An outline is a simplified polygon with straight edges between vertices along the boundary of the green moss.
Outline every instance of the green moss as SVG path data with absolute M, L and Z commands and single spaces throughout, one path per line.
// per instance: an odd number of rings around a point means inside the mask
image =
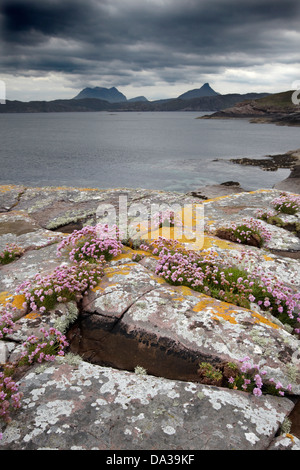
M 203 362 L 199 364 L 199 373 L 203 375 L 205 377 L 209 379 L 213 382 L 218 382 L 222 380 L 223 376 L 222 372 L 215 367 L 211 365 L 212 364 L 205 362 Z

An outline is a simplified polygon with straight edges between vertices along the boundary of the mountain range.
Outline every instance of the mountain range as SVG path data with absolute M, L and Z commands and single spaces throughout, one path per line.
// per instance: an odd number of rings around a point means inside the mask
M 93 98 L 107 101 L 111 103 L 133 102 L 148 101 L 144 96 L 137 97 L 127 100 L 126 96 L 122 93 L 115 87 L 110 88 L 100 87 L 96 87 L 92 88 L 88 87 L 80 91 L 81 92 L 72 99 L 80 99 Z M 209 83 L 206 83 L 198 89 L 194 89 L 187 92 L 179 96 L 178 98 L 183 100 L 188 99 L 198 98 L 206 96 L 216 96 L 220 94 L 216 92 L 210 87 Z
M 143 96 L 139 96 L 129 99 L 115 87 L 109 88 L 100 87 L 88 88 L 84 88 L 73 99 L 60 99 L 48 101 L 33 101 L 27 102 L 6 100 L 6 104 L 0 106 L 0 113 L 31 113 L 60 112 L 76 112 L 109 111 L 113 112 L 122 111 L 198 111 L 202 112 L 211 111 L 219 111 L 234 106 L 238 103 L 248 100 L 255 100 L 267 96 L 268 93 L 227 94 L 223 95 L 213 90 L 207 82 L 198 89 L 189 90 L 176 98 L 164 99 L 154 101 L 150 101 Z

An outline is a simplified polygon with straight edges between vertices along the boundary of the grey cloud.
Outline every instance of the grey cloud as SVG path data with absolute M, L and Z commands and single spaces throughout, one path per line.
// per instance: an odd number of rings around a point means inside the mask
M 225 67 L 245 67 L 263 63 L 268 60 L 286 63 L 294 61 L 300 45 L 291 35 L 287 36 L 285 32 L 298 31 L 300 15 L 298 0 L 213 0 L 208 1 L 196 0 L 150 0 L 146 1 L 134 0 L 88 0 L 84 1 L 74 0 L 3 0 L 2 13 L 2 47 L 4 51 L 1 62 L 4 70 L 11 73 L 24 73 L 29 70 L 44 72 L 51 71 L 78 74 L 86 77 L 98 75 L 102 77 L 116 75 L 124 83 L 134 79 L 134 72 L 145 70 L 154 71 L 163 80 L 171 82 L 186 74 L 194 66 L 204 73 L 215 73 Z

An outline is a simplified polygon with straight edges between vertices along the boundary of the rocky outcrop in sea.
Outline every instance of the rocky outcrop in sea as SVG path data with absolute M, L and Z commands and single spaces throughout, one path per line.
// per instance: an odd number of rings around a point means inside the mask
M 299 396 L 300 392 L 299 318 L 300 252 L 299 226 L 300 202 L 296 195 L 275 189 L 236 193 L 208 199 L 178 193 L 122 188 L 110 190 L 50 187 L 36 188 L 9 185 L 0 187 L 0 295 L 1 320 L 0 360 L 2 375 L 0 379 L 0 450 L 187 450 L 300 450 Z

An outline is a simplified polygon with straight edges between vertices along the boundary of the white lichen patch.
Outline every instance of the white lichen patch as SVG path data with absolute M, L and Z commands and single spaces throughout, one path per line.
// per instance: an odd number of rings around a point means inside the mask
M 162 429 L 165 434 L 172 435 L 176 433 L 176 428 L 175 430 L 172 426 L 166 425 L 167 426 L 163 426 Z
M 243 392 L 235 394 L 233 394 L 227 391 L 212 389 L 210 390 L 204 389 L 203 392 L 209 399 L 209 401 L 214 409 L 220 411 L 223 407 L 230 406 L 232 407 L 234 412 L 244 417 L 244 423 L 248 423 L 250 422 L 255 426 L 255 430 L 258 436 L 261 435 L 268 435 L 277 430 L 279 423 L 283 422 L 286 413 L 281 413 L 275 409 L 271 402 L 271 396 L 270 401 L 266 400 L 262 406 L 258 407 L 251 406 L 251 402 L 249 401 L 248 394 L 243 395 Z M 246 428 L 250 427 L 248 424 Z
M 253 445 L 258 442 L 259 442 L 259 437 L 254 434 L 255 433 L 249 432 L 251 433 L 245 433 L 245 436 L 248 441 Z
M 41 405 L 36 408 L 34 423 L 34 429 L 24 437 L 24 441 L 26 442 L 30 441 L 33 437 L 45 432 L 50 427 L 56 424 L 62 416 L 70 417 L 74 407 L 73 403 L 69 400 L 55 400 L 47 403 L 48 404 Z

